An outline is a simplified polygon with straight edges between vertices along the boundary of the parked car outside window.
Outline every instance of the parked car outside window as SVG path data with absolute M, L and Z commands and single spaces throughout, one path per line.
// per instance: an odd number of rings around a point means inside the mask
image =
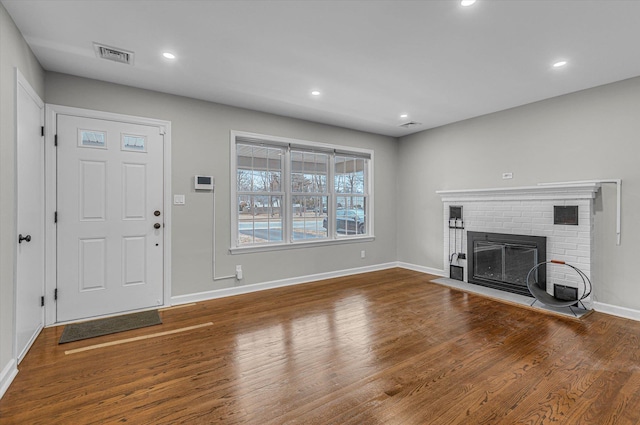
M 365 215 L 363 209 L 340 209 L 336 211 L 336 231 L 347 234 L 366 234 L 366 228 Z M 328 224 L 326 216 L 323 221 L 323 227 L 327 230 Z

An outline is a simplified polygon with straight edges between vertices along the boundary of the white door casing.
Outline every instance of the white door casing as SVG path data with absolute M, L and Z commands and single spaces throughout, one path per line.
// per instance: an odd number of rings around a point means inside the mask
M 18 363 L 22 360 L 44 325 L 44 317 L 41 299 L 44 293 L 45 266 L 44 189 L 44 139 L 42 132 L 44 121 L 44 104 L 20 72 L 16 70 L 17 92 L 17 135 L 16 139 L 17 167 L 17 231 L 15 242 L 17 246 L 16 265 L 15 316 L 15 353 Z
M 58 272 L 47 272 L 47 295 L 58 289 L 57 310 L 46 309 L 46 323 L 64 322 L 169 304 L 170 297 L 170 142 L 170 122 L 47 104 L 47 137 L 52 143 L 47 145 L 47 217 L 57 211 L 58 223 L 47 221 L 47 234 L 57 239 L 57 243 L 47 243 L 47 263 Z M 57 134 L 58 148 L 52 146 Z M 95 136 L 104 134 L 104 143 Z M 153 227 L 158 222 L 160 229 Z
M 57 280 L 57 245 L 58 229 L 54 219 L 57 207 L 57 149 L 56 145 L 57 133 L 57 115 L 65 115 L 143 125 L 158 128 L 158 133 L 164 136 L 163 167 L 164 191 L 163 195 L 164 199 L 163 211 L 164 251 L 163 277 L 164 285 L 164 305 L 169 305 L 171 298 L 171 164 L 171 122 L 163 120 L 98 111 L 51 104 L 47 104 L 45 108 L 46 114 L 45 125 L 46 197 L 46 218 L 45 222 L 46 234 L 46 254 L 45 297 L 45 326 L 64 321 L 57 318 L 56 302 Z

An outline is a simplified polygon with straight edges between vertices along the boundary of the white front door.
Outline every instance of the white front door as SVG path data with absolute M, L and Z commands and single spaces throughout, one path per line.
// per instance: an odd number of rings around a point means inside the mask
M 41 298 L 44 294 L 44 262 L 45 258 L 44 205 L 44 139 L 42 133 L 44 104 L 23 77 L 18 73 L 17 94 L 17 233 L 15 242 L 17 247 L 16 302 L 16 338 L 17 358 L 20 362 L 44 325 Z
M 163 305 L 163 244 L 164 240 L 163 211 L 163 137 L 157 127 L 106 120 L 58 114 L 57 122 L 57 321 L 67 321 Z

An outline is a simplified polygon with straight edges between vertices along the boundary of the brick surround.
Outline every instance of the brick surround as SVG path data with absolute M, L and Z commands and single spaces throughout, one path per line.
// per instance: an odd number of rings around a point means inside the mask
M 454 241 L 458 252 L 467 253 L 466 231 L 472 231 L 539 236 L 547 236 L 547 260 L 561 260 L 580 268 L 590 279 L 594 244 L 594 199 L 600 187 L 600 183 L 588 183 L 490 189 L 438 191 L 442 199 L 444 210 L 444 266 L 445 276 L 449 275 L 449 258 L 454 251 Z M 578 205 L 578 225 L 553 225 L 553 206 Z M 578 276 L 568 268 L 554 266 L 554 270 L 548 276 L 548 292 L 553 294 L 553 282 L 578 287 Z M 449 206 L 463 206 L 464 230 L 457 230 L 457 239 L 453 241 L 454 231 L 449 228 Z M 467 260 L 454 260 L 452 264 L 464 266 L 464 281 L 467 282 Z M 588 309 L 592 303 L 590 297 L 584 300 Z

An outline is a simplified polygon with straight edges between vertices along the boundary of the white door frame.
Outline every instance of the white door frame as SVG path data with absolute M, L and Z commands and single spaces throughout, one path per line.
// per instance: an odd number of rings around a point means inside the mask
M 18 286 L 19 282 L 18 253 L 16 247 L 16 253 L 14 261 L 15 278 L 14 281 L 14 325 L 13 323 L 14 359 L 19 363 L 24 357 L 42 329 L 43 325 L 43 312 L 40 310 L 40 324 L 33 336 L 27 343 L 25 347 L 18 346 L 18 317 L 21 307 L 19 304 L 18 293 L 19 289 Z M 21 86 L 28 95 L 40 109 L 40 124 L 44 125 L 44 103 L 18 68 L 15 68 L 16 82 L 16 108 L 15 112 L 16 122 L 16 133 L 20 126 L 18 121 L 23 117 L 19 117 L 18 98 L 17 92 Z M 16 200 L 15 204 L 16 218 L 16 226 L 14 236 L 14 244 L 17 239 L 19 230 L 17 226 L 18 220 L 18 206 L 20 194 L 18 190 L 18 182 L 16 179 Z M 19 135 L 16 134 L 16 176 L 19 175 L 18 168 L 25 165 L 18 162 L 18 151 Z M 44 215 L 40 215 L 41 224 L 44 224 Z M 45 271 L 45 263 L 43 262 L 41 266 L 43 267 L 43 278 Z M 40 201 L 44 203 L 44 190 Z M 44 226 L 43 228 L 42 237 L 45 237 Z M 34 164 L 41 167 L 45 164 Z M 40 291 L 45 290 L 41 286 Z M 44 209 L 44 204 L 40 206 Z M 43 184 L 44 180 L 39 183 Z
M 164 137 L 164 162 L 163 166 L 164 184 L 164 228 L 163 278 L 164 282 L 163 291 L 164 305 L 168 306 L 171 302 L 171 159 L 171 122 L 163 120 L 112 113 L 58 105 L 45 104 L 45 174 L 46 178 L 45 187 L 46 198 L 45 221 L 46 244 L 45 251 L 45 325 L 49 326 L 57 323 L 56 310 L 54 295 L 57 284 L 56 280 L 57 256 L 56 246 L 57 234 L 57 227 L 53 220 L 57 205 L 56 187 L 57 163 L 55 141 L 55 137 L 57 133 L 57 114 L 114 121 L 157 127 L 159 131 Z

